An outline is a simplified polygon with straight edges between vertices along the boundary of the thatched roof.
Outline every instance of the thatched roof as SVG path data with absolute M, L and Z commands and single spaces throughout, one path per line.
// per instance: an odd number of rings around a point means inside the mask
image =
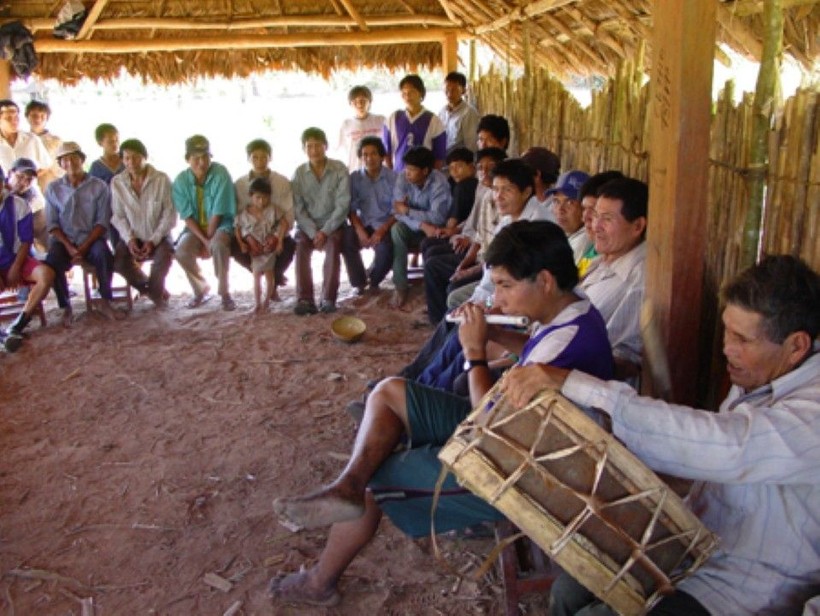
M 474 37 L 490 46 L 501 58 L 522 65 L 527 58 L 559 75 L 610 75 L 621 59 L 634 57 L 643 41 L 651 41 L 652 21 L 651 0 L 542 0 L 514 2 L 510 0 L 220 0 L 85 0 L 89 15 L 76 41 L 54 39 L 52 31 L 62 0 L 18 0 L 0 9 L 0 22 L 19 20 L 34 33 L 40 76 L 71 83 L 83 77 L 106 79 L 119 75 L 121 68 L 154 82 L 171 83 L 206 75 L 240 76 L 267 69 L 302 69 L 327 75 L 334 69 L 379 66 L 394 68 L 434 67 L 442 64 L 442 46 Z M 750 58 L 761 58 L 763 0 L 719 1 L 718 40 Z M 816 70 L 819 47 L 820 0 L 781 0 L 785 13 L 784 49 L 808 70 Z

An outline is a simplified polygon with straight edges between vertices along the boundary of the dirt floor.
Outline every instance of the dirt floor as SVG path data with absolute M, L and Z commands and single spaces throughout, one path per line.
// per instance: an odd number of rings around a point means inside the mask
M 126 320 L 115 323 L 85 312 L 80 295 L 73 300 L 78 320 L 70 331 L 61 326 L 54 301 L 47 302 L 49 327 L 32 326 L 24 347 L 14 355 L 0 353 L 0 603 L 3 615 L 246 614 L 500 614 L 503 594 L 495 571 L 478 582 L 459 578 L 432 556 L 428 540 L 411 541 L 385 520 L 377 538 L 353 564 L 340 583 L 344 601 L 334 609 L 300 609 L 271 602 L 266 592 L 267 581 L 278 573 L 296 570 L 314 559 L 324 543 L 325 531 L 292 533 L 276 521 L 270 508 L 273 497 L 301 493 L 333 478 L 346 460 L 356 428 L 343 406 L 361 395 L 368 379 L 393 373 L 410 359 L 432 329 L 426 323 L 421 287 L 415 286 L 408 311 L 390 310 L 388 290 L 376 297 L 355 298 L 343 287 L 339 314 L 357 314 L 369 327 L 363 341 L 349 346 L 334 339 L 329 329 L 333 316 L 293 316 L 294 290 L 286 286 L 272 313 L 251 317 L 252 298 L 247 289 L 235 294 L 240 309 L 230 314 L 221 311 L 216 300 L 194 311 L 183 307 L 189 295 L 184 284 L 167 311 L 157 312 L 147 300 L 139 300 Z M 491 549 L 493 540 L 451 537 L 440 540 L 451 568 L 473 571 Z M 527 612 L 545 613 L 540 599 Z

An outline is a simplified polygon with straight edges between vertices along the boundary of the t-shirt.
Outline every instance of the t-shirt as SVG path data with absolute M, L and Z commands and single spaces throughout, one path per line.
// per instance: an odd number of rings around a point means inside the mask
M 385 116 L 369 114 L 366 118 L 360 119 L 355 117 L 344 120 L 340 129 L 337 149 L 340 153 L 344 150 L 343 160 L 347 163 L 349 171 L 355 171 L 361 167 L 357 152 L 358 145 L 362 138 L 370 136 L 381 138 L 385 121 Z

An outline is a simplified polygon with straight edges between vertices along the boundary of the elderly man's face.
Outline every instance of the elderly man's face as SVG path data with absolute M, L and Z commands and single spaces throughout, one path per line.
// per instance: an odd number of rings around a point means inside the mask
M 84 173 L 83 166 L 83 158 L 77 153 L 71 153 L 60 157 L 59 162 L 60 167 L 65 171 L 69 179 L 73 179 L 81 177 Z
M 737 305 L 728 304 L 723 312 L 722 318 L 724 325 L 723 352 L 727 359 L 727 369 L 732 383 L 741 387 L 748 391 L 762 386 L 793 369 L 795 365 L 787 340 L 779 344 L 768 339 L 763 326 L 763 318 L 761 314 L 746 309 Z
M 19 129 L 19 110 L 12 106 L 7 106 L 0 110 L 0 130 L 4 133 L 16 134 Z
M 646 224 L 646 218 L 640 217 L 633 221 L 626 220 L 621 212 L 623 204 L 621 200 L 602 196 L 598 198 L 596 205 L 594 227 L 596 251 L 605 257 L 606 261 L 612 261 L 627 253 L 640 243 Z

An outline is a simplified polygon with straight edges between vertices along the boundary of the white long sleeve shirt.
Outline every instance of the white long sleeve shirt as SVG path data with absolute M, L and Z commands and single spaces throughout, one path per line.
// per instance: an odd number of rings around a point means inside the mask
M 820 590 L 820 354 L 816 351 L 800 367 L 749 393 L 734 385 L 717 413 L 666 404 L 661 401 L 640 397 L 624 383 L 606 382 L 572 371 L 561 392 L 579 405 L 601 409 L 612 417 L 614 434 L 649 467 L 657 471 L 697 481 L 690 492 L 689 505 L 708 528 L 720 536 L 719 550 L 697 571 L 678 586 L 716 615 L 749 616 L 800 615 L 806 602 Z
M 132 189 L 128 172 L 123 172 L 114 176 L 110 185 L 112 197 L 112 223 L 126 243 L 133 237 L 157 245 L 171 232 L 177 221 L 177 213 L 171 197 L 171 182 L 168 176 L 147 164 L 147 174 L 139 197 Z

